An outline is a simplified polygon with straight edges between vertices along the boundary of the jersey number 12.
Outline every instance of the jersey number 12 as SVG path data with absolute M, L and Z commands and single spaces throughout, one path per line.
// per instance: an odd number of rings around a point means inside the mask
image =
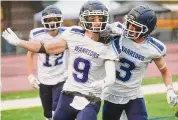
M 59 56 L 55 59 L 54 63 L 55 61 L 54 66 L 56 66 L 62 64 L 64 62 L 60 59 L 62 59 L 64 53 L 63 52 L 59 54 L 54 54 L 57 56 Z M 49 63 L 50 55 L 48 54 L 46 54 L 46 59 L 44 63 L 42 64 L 47 67 L 51 67 L 52 65 L 53 64 Z

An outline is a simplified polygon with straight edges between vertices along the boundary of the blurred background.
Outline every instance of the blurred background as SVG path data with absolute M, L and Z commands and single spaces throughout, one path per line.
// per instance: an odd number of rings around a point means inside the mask
M 5 28 L 10 27 L 14 29 L 18 34 L 21 38 L 28 39 L 29 33 L 31 29 L 41 26 L 41 11 L 47 6 L 53 4 L 60 8 L 63 13 L 65 21 L 64 20 L 63 26 L 66 26 L 77 25 L 79 20 L 78 19 L 78 15 L 81 7 L 85 0 L 81 1 L 67 1 L 57 0 L 55 1 L 2 1 L 1 4 L 1 30 L 2 32 Z M 138 5 L 146 5 L 153 9 L 156 13 L 158 18 L 157 27 L 157 29 L 153 32 L 153 36 L 162 41 L 170 43 L 177 43 L 178 41 L 178 1 L 135 1 L 137 2 L 131 1 L 110 1 L 104 0 L 103 2 L 108 8 L 110 12 L 110 22 L 118 21 L 123 22 L 125 22 L 124 21 L 123 17 L 134 7 Z M 10 45 L 6 42 L 2 41 L 1 45 L 2 55 L 6 55 L 23 54 L 27 52 L 20 48 L 16 48 Z

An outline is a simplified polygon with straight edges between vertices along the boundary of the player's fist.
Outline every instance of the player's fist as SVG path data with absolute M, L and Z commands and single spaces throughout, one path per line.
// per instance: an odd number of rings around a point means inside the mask
M 173 89 L 169 89 L 167 92 L 167 100 L 168 104 L 170 104 L 174 106 L 178 103 L 178 97 L 175 93 Z
M 37 89 L 39 89 L 39 85 L 40 83 L 38 79 L 32 74 L 28 76 L 28 80 L 29 80 L 31 86 Z
M 115 24 L 110 24 L 106 27 L 109 29 L 110 29 L 114 37 L 114 35 L 121 35 L 122 33 L 122 28 L 117 27 Z
M 18 46 L 20 42 L 20 40 L 14 32 L 9 28 L 6 29 L 8 30 L 3 31 L 2 36 L 6 41 L 9 41 L 7 42 L 13 45 Z
M 105 30 L 101 32 L 100 33 L 99 42 L 103 42 L 102 43 L 106 44 L 115 39 L 118 37 L 119 38 L 122 33 L 122 30 L 119 28 L 111 24 L 107 25 Z

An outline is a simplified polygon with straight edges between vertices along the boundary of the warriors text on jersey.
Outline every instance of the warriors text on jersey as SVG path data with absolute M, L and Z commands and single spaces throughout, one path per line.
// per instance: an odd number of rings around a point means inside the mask
M 122 37 L 122 51 L 120 55 L 119 62 L 116 62 L 116 82 L 111 86 L 108 89 L 104 90 L 104 94 L 103 95 L 104 99 L 116 104 L 125 104 L 130 101 L 129 100 L 138 98 L 143 97 L 143 94 L 141 90 L 141 83 L 145 75 L 147 66 L 153 59 L 158 58 L 165 56 L 166 52 L 166 47 L 163 43 L 156 39 L 150 36 L 148 36 L 143 42 L 138 44 L 127 38 Z
M 109 45 L 106 45 L 102 43 L 92 40 L 88 37 L 84 35 L 82 28 L 77 26 L 74 26 L 70 29 L 65 31 L 61 36 L 66 40 L 69 51 L 70 56 L 68 72 L 68 79 L 67 79 L 63 89 L 69 91 L 75 91 L 88 95 L 91 93 L 97 96 L 100 96 L 101 91 L 90 86 L 91 83 L 97 81 L 102 80 L 106 77 L 105 72 L 104 61 L 108 59 L 113 60 L 118 58 L 118 56 L 112 46 L 114 42 Z M 119 51 L 121 47 L 117 47 L 117 51 Z
M 64 53 L 56 54 L 44 54 L 38 53 L 37 68 L 37 75 L 39 80 L 42 84 L 49 85 L 54 85 L 65 80 L 67 76 L 63 74 L 65 73 L 67 69 L 66 66 L 67 62 L 66 56 L 67 58 L 66 52 L 62 52 Z M 31 30 L 30 35 L 30 40 L 38 41 L 46 43 L 48 42 L 52 42 L 59 39 L 59 38 L 61 34 L 64 30 L 63 28 L 59 28 L 59 34 L 55 37 L 53 37 L 48 34 L 46 29 L 42 28 L 38 28 Z

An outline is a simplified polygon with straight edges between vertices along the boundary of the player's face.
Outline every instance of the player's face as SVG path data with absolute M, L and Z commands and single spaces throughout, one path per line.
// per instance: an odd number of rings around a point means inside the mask
M 94 28 L 99 30 L 101 26 L 101 21 L 102 23 L 104 19 L 102 15 L 91 15 L 89 16 L 88 17 L 88 22 L 91 22 L 90 27 L 90 28 Z
M 58 20 L 58 18 L 56 17 L 52 17 L 50 18 L 46 18 L 46 22 L 57 22 Z
M 59 18 L 55 17 L 50 17 L 52 18 L 46 18 L 45 21 L 46 23 L 47 21 L 50 25 L 52 29 L 53 28 L 55 27 L 55 22 L 58 22 Z
M 138 35 L 139 33 L 135 31 L 141 31 L 141 28 L 135 25 L 128 22 L 127 27 L 129 31 L 128 35 L 129 33 L 129 36 L 134 37 Z

